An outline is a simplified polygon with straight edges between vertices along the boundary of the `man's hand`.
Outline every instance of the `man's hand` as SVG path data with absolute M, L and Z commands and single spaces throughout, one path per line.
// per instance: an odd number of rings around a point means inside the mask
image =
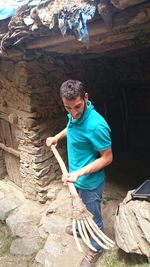
M 46 144 L 50 149 L 52 145 L 57 145 L 58 140 L 57 137 L 53 136 L 55 137 L 48 137 L 46 140 Z
M 74 171 L 70 173 L 63 175 L 62 176 L 62 180 L 64 185 L 67 185 L 67 182 L 73 183 L 77 182 L 76 181 L 80 176 L 80 174 L 78 170 L 76 171 Z
M 60 132 L 54 136 L 52 137 L 48 137 L 46 140 L 46 144 L 50 149 L 52 145 L 55 145 L 56 146 L 59 140 L 64 139 L 62 138 L 66 137 L 67 133 L 66 132 L 66 128 L 64 129 Z

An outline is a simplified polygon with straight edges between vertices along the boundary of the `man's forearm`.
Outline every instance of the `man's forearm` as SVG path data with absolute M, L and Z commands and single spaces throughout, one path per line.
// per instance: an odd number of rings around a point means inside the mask
M 111 148 L 110 148 L 103 152 L 100 152 L 101 157 L 97 159 L 93 162 L 85 166 L 78 170 L 76 170 L 70 173 L 68 173 L 68 175 L 64 177 L 63 178 L 64 184 L 67 180 L 67 182 L 76 182 L 76 181 L 79 177 L 84 175 L 93 173 L 98 171 L 102 169 L 111 163 L 113 157 Z
M 58 140 L 60 140 L 66 137 L 67 133 L 66 127 L 65 129 L 62 130 L 62 131 L 55 135 L 55 138 Z
M 87 174 L 93 173 L 98 171 L 102 169 L 108 165 L 112 162 L 112 158 L 110 154 L 110 157 L 104 158 L 102 157 L 97 159 L 93 162 L 87 165 L 79 170 L 80 176 Z

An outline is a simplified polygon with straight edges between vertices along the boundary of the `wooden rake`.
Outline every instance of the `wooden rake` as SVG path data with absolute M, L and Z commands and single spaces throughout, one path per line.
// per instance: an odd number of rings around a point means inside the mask
M 114 246 L 115 243 L 102 232 L 92 218 L 92 214 L 89 212 L 79 196 L 73 183 L 67 182 L 69 189 L 73 202 L 73 218 L 72 223 L 73 235 L 77 246 L 80 252 L 83 252 L 78 237 L 77 231 L 78 231 L 80 236 L 85 244 L 91 249 L 94 251 L 98 251 L 92 246 L 90 239 L 91 238 L 97 242 L 103 249 L 109 249 L 109 248 Z M 68 173 L 67 169 L 60 155 L 57 150 L 55 145 L 51 145 L 51 149 L 59 164 L 63 175 L 69 174 Z

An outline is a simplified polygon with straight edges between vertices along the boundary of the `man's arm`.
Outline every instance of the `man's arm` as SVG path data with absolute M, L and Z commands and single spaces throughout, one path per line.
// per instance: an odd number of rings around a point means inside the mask
M 87 174 L 93 173 L 98 171 L 102 169 L 111 163 L 113 158 L 112 150 L 113 149 L 109 148 L 108 149 L 104 151 L 100 151 L 100 155 L 101 157 L 97 159 L 93 162 L 89 164 L 78 170 L 72 172 L 68 174 L 68 177 L 63 177 L 64 182 L 65 181 L 72 182 L 74 183 L 79 177 L 84 175 Z
M 67 133 L 66 128 L 54 136 L 52 137 L 48 137 L 46 140 L 46 144 L 49 148 L 50 147 L 53 145 L 57 145 L 58 141 L 64 138 L 65 136 L 66 138 Z

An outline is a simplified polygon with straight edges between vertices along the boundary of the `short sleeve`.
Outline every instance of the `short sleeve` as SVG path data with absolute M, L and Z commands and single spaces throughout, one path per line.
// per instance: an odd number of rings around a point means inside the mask
M 111 139 L 110 135 L 111 131 L 107 123 L 105 124 L 97 124 L 95 128 L 95 130 L 94 128 L 90 135 L 90 141 L 91 141 L 93 146 L 96 151 L 103 151 L 111 147 Z

